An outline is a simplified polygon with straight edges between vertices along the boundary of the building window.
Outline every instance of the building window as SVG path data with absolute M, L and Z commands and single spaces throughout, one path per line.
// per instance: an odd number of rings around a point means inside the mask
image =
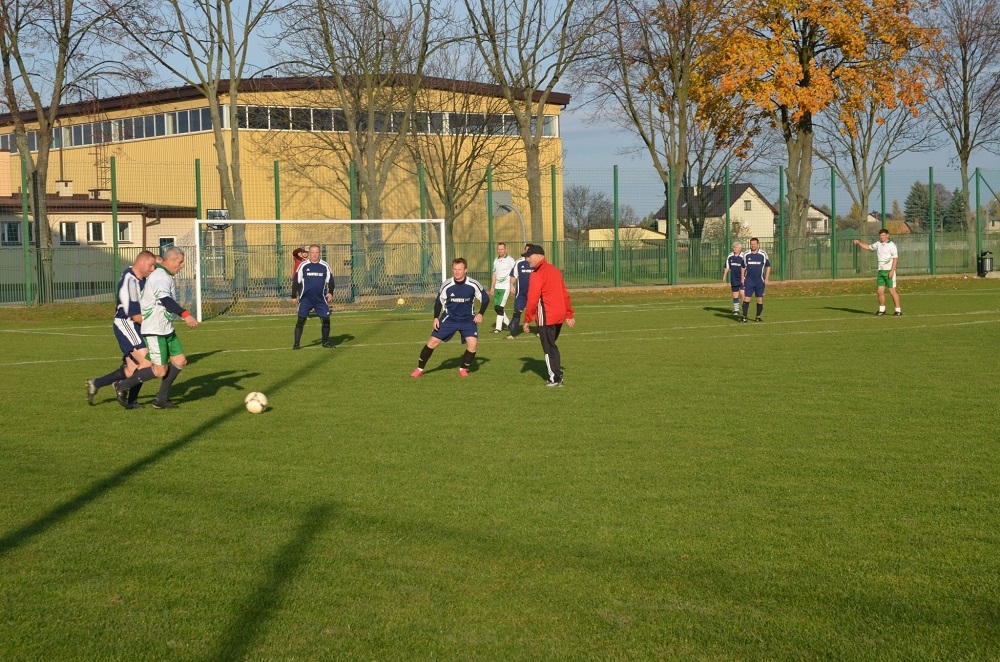
M 744 200 L 744 211 L 752 211 L 752 200 L 747 199 L 749 200 Z
M 21 224 L 17 222 L 3 222 L 0 231 L 0 239 L 2 239 L 2 245 L 21 245 Z
M 87 241 L 90 243 L 104 243 L 103 223 L 101 222 L 87 222 Z
M 60 225 L 60 242 L 63 244 L 77 244 L 77 222 L 62 222 Z
M 176 237 L 170 236 L 161 236 L 158 243 L 160 255 L 168 248 L 173 247 L 176 241 Z
M 118 227 L 118 241 L 122 243 L 131 243 L 131 239 L 130 222 L 119 222 Z

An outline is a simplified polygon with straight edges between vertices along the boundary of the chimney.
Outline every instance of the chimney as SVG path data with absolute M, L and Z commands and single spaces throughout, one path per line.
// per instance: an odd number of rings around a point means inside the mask
M 73 188 L 71 180 L 56 180 L 56 192 L 59 197 L 73 197 Z
M 111 190 L 103 188 L 95 188 L 90 190 L 92 195 L 92 199 L 97 200 L 111 200 Z

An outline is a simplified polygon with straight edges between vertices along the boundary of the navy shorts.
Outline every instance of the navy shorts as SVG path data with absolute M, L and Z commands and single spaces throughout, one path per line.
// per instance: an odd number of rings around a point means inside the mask
M 744 285 L 740 282 L 731 282 L 731 287 L 732 291 L 734 294 L 743 289 Z
M 146 344 L 140 332 L 140 325 L 129 319 L 115 318 L 113 325 L 113 331 L 123 355 L 128 355 L 134 350 L 141 350 L 146 349 Z
M 307 298 L 303 298 L 299 300 L 298 317 L 307 317 L 311 310 L 315 310 L 318 317 L 327 319 L 330 315 L 330 308 L 325 298 L 321 298 L 317 299 L 312 297 Z
M 432 336 L 438 338 L 444 342 L 449 341 L 456 333 L 460 334 L 463 344 L 468 337 L 478 338 L 478 326 L 472 321 L 460 322 L 449 319 L 439 322 L 439 329 L 432 331 Z
M 757 297 L 763 297 L 764 295 L 765 285 L 763 281 L 758 281 L 756 282 L 748 282 L 744 284 L 744 292 L 746 297 L 756 296 Z

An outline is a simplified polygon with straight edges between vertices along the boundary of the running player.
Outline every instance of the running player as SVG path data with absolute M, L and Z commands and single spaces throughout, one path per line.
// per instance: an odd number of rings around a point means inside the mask
M 741 323 L 746 323 L 749 309 L 749 303 L 752 296 L 756 296 L 756 311 L 755 322 L 762 322 L 761 314 L 763 310 L 763 300 L 765 287 L 769 282 L 769 277 L 771 270 L 771 264 L 766 253 L 759 249 L 759 239 L 755 237 L 750 239 L 750 252 L 745 255 L 745 265 L 743 278 L 744 294 Z
M 117 306 L 113 324 L 113 331 L 123 355 L 122 364 L 118 369 L 106 375 L 86 380 L 87 400 L 90 405 L 94 405 L 94 399 L 99 389 L 125 379 L 133 374 L 136 369 L 146 368 L 152 366 L 147 357 L 148 351 L 141 334 L 140 325 L 142 321 L 140 298 L 147 277 L 152 273 L 156 266 L 155 256 L 152 252 L 143 250 L 136 257 L 131 267 L 124 270 L 117 286 Z M 141 384 L 137 384 L 125 395 L 125 402 L 120 403 L 128 409 L 138 409 L 143 407 L 136 402 Z
M 320 258 L 320 247 L 314 244 L 309 247 L 307 260 L 300 265 L 293 282 L 292 301 L 298 304 L 298 319 L 295 327 L 293 350 L 299 349 L 302 333 L 310 311 L 314 309 L 321 322 L 321 341 L 323 347 L 332 349 L 333 345 L 330 341 L 330 302 L 332 302 L 335 283 L 330 265 Z
M 434 350 L 441 343 L 449 340 L 458 332 L 466 348 L 458 374 L 462 377 L 467 377 L 469 369 L 474 363 L 478 340 L 478 325 L 482 320 L 490 301 L 488 294 L 479 282 L 467 276 L 467 261 L 460 257 L 454 259 L 452 263 L 453 277 L 446 281 L 440 289 L 434 308 L 433 331 L 425 346 L 421 351 L 416 369 L 411 373 L 411 377 L 418 378 L 424 373 L 424 369 Z M 478 313 L 475 312 L 474 302 L 476 298 L 481 301 Z
M 527 298 L 531 275 L 534 271 L 527 258 L 520 257 L 516 262 L 511 272 L 511 278 L 515 293 L 514 312 L 508 327 L 510 332 L 506 339 L 512 340 L 521 333 L 521 317 L 527 304 Z M 524 248 L 526 252 L 531 244 L 527 244 Z

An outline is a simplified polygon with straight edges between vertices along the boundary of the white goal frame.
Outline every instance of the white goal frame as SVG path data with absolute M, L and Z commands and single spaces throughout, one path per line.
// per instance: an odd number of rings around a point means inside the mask
M 195 219 L 193 225 L 195 244 L 195 298 L 196 320 L 202 322 L 202 290 L 201 227 L 211 225 L 327 225 L 420 224 L 437 225 L 439 230 L 441 258 L 441 283 L 448 278 L 445 227 L 445 218 L 432 218 L 430 219 L 335 219 L 293 220 L 271 219 L 236 220 L 232 219 Z

